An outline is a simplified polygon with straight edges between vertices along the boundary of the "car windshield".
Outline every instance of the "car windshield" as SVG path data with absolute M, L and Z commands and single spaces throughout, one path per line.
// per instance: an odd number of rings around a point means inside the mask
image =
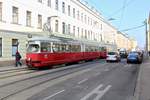
M 117 53 L 113 52 L 108 52 L 108 55 L 115 55 Z
M 28 49 L 27 47 L 27 52 L 38 52 L 39 50 L 39 45 L 37 44 L 29 44 Z
M 134 52 L 130 53 L 129 52 L 129 56 L 138 56 L 138 53 Z

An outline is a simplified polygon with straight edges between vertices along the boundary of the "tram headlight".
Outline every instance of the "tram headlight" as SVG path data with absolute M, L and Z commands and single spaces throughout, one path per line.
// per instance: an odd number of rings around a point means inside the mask
M 31 58 L 28 58 L 28 61 L 31 61 Z

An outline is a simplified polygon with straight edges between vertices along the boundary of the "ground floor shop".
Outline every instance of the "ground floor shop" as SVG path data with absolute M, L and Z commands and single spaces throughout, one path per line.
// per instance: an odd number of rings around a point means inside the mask
M 26 33 L 15 32 L 7 31 L 0 31 L 0 66 L 11 65 L 15 63 L 15 54 L 17 49 L 18 49 L 22 57 L 22 59 L 25 59 L 26 49 L 27 42 L 28 36 Z

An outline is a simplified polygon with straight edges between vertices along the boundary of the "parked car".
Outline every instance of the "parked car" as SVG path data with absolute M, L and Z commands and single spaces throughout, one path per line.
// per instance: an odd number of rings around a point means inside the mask
M 116 52 L 108 52 L 106 59 L 107 62 L 114 61 L 118 62 L 121 61 L 120 55 Z
M 130 52 L 127 57 L 127 63 L 140 63 L 138 64 L 142 63 L 142 56 L 137 52 Z

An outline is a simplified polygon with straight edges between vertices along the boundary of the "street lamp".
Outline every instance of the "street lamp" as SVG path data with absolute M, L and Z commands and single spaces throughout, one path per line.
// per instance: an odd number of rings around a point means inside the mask
M 111 18 L 109 18 L 108 21 L 116 20 L 117 19 Z
M 48 17 L 47 21 L 43 26 L 43 31 L 45 31 L 49 32 L 49 36 L 53 35 L 52 34 L 51 19 L 54 18 L 59 17 L 57 16 L 51 16 L 49 17 Z
M 145 36 L 146 34 L 145 38 L 145 42 L 146 44 L 145 45 L 146 57 L 148 57 L 148 37 L 147 24 L 147 20 L 146 18 L 144 22 L 145 26 Z

